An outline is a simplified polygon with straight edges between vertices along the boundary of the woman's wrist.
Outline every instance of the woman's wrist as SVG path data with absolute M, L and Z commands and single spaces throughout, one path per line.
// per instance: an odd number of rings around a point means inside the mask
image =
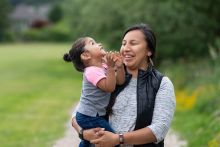
M 119 134 L 119 144 L 122 145 L 124 144 L 124 135 L 123 134 Z
M 114 134 L 114 145 L 119 145 L 120 144 L 119 135 L 120 134 Z
M 89 130 L 82 130 L 82 136 L 83 140 L 85 140 L 89 141 L 91 138 L 91 131 Z
M 79 129 L 79 130 L 78 134 L 80 139 L 83 140 L 84 140 L 83 132 L 84 130 L 83 129 Z

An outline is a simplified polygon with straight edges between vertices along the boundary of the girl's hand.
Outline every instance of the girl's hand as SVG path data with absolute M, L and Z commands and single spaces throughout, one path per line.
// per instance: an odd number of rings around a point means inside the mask
M 108 67 L 110 67 L 114 68 L 115 64 L 114 59 L 113 61 L 114 55 L 114 53 L 110 51 L 111 52 L 107 52 L 106 55 L 106 59 Z
M 119 68 L 123 67 L 123 58 L 119 52 L 115 52 L 114 55 L 113 59 L 115 63 L 115 65 L 118 69 Z
M 105 131 L 99 131 L 98 134 L 99 137 L 100 135 L 100 138 L 91 140 L 90 143 L 94 144 L 98 147 L 113 147 L 119 144 L 119 135 L 117 134 L 111 133 L 113 132 Z

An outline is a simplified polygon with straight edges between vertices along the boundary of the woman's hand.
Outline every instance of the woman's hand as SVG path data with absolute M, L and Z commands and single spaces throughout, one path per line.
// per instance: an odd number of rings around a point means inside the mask
M 94 139 L 90 141 L 91 143 L 96 145 L 96 147 L 113 147 L 119 144 L 119 135 L 117 134 L 111 133 L 113 132 L 105 131 L 101 131 L 97 132 L 97 135 L 101 137 L 97 139 Z
M 104 130 L 104 128 L 92 128 L 94 129 L 89 129 L 83 130 L 83 137 L 84 139 L 89 141 L 93 139 L 97 139 L 99 137 L 97 132 Z M 79 133 L 80 129 L 80 128 L 76 121 L 75 117 L 73 117 L 72 120 L 72 125 L 75 130 Z
M 93 129 L 89 129 L 83 130 L 83 137 L 84 139 L 89 141 L 92 140 L 97 139 L 99 137 L 99 133 L 97 132 L 103 131 L 103 128 L 91 128 Z

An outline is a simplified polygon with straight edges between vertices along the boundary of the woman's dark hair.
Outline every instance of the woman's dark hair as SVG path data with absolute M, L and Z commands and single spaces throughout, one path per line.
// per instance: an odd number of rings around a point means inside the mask
M 144 34 L 146 42 L 147 42 L 148 47 L 152 53 L 151 58 L 152 60 L 155 56 L 156 48 L 156 38 L 154 33 L 151 28 L 147 25 L 142 23 L 138 24 L 137 24 L 130 27 L 126 30 L 123 36 L 123 39 L 125 35 L 129 32 L 135 30 L 140 30 Z M 118 89 L 116 87 L 116 90 L 111 94 L 111 98 L 109 103 L 107 107 L 107 116 L 111 114 L 112 114 L 112 108 L 115 102 L 117 94 L 118 94 L 120 90 L 119 89 L 123 89 L 125 87 L 118 87 Z M 126 84 L 128 83 L 123 83 Z
M 72 47 L 69 51 L 69 53 L 65 53 L 63 56 L 64 61 L 68 62 L 72 62 L 77 71 L 82 72 L 84 71 L 85 66 L 82 61 L 81 59 L 81 55 L 84 51 L 85 44 L 86 38 L 87 37 L 82 37 L 84 38 L 80 38 L 76 40 L 72 46 Z
M 156 51 L 156 37 L 153 31 L 147 24 L 141 23 L 139 24 L 137 24 L 130 27 L 126 30 L 123 36 L 123 37 L 129 32 L 135 30 L 140 30 L 142 33 L 143 31 L 143 33 L 145 37 L 145 39 L 152 54 L 150 57 L 153 59 L 155 55 Z

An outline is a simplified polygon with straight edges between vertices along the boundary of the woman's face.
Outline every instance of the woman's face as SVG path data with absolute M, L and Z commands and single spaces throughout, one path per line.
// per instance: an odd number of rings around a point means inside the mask
M 137 69 L 141 69 L 146 70 L 146 69 L 148 65 L 147 59 L 147 55 L 149 51 L 148 46 L 143 33 L 139 30 L 134 30 L 129 32 L 123 37 L 122 44 L 120 51 L 121 52 L 124 59 L 124 63 L 128 69 L 137 70 Z

